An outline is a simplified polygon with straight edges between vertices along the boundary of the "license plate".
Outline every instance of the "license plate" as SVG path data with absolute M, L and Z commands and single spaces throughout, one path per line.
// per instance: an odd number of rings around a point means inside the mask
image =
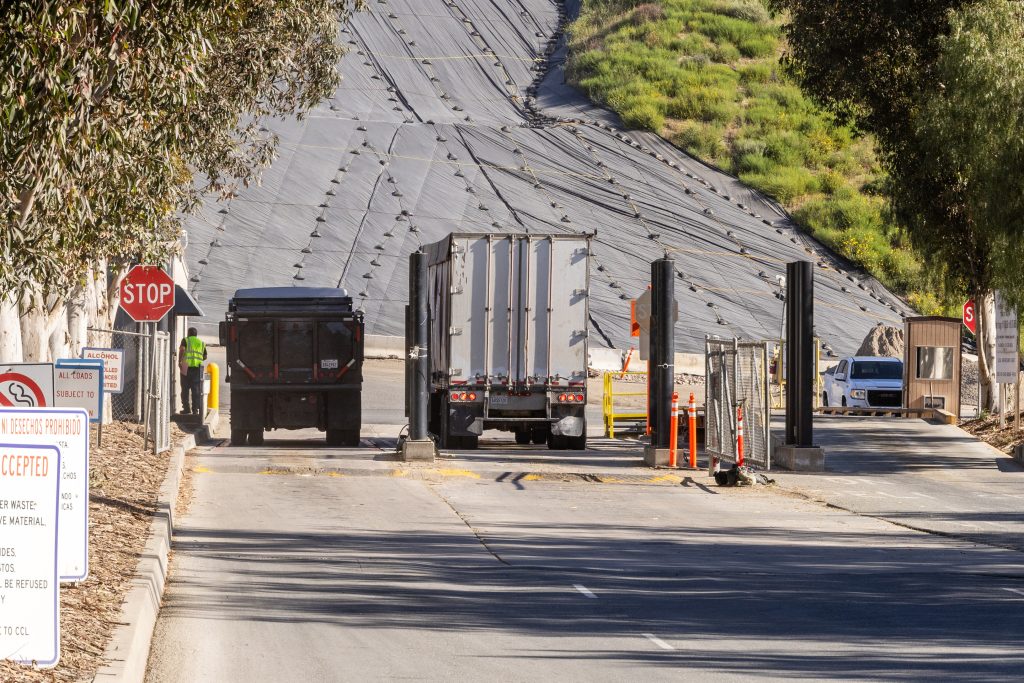
M 339 361 L 336 359 L 321 359 L 321 369 L 338 369 L 339 365 Z
M 509 397 L 506 395 L 500 395 L 496 396 L 490 396 L 490 405 L 507 405 L 509 401 Z

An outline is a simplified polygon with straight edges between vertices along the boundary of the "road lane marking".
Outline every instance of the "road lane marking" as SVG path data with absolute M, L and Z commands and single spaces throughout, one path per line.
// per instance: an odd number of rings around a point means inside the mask
M 656 645 L 660 648 L 666 650 L 674 650 L 674 648 L 668 643 L 652 634 L 644 633 L 643 636 Z
M 575 589 L 581 593 L 585 596 L 589 598 L 596 599 L 598 596 L 584 586 L 580 584 L 573 584 Z
M 1019 595 L 1024 596 L 1024 590 L 1006 587 L 1002 587 L 1003 590 L 1014 593 Z

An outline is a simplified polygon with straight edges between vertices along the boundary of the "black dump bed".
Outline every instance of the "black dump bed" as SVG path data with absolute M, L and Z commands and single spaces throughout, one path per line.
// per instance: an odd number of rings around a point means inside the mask
M 230 381 L 234 389 L 291 385 L 319 387 L 360 383 L 363 354 L 363 314 L 352 310 L 352 298 L 342 289 L 322 288 L 274 287 L 238 290 L 229 305 L 220 340 L 227 348 Z

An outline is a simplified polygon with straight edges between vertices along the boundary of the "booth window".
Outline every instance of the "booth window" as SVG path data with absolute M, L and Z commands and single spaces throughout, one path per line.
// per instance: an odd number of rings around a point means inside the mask
M 937 347 L 919 346 L 917 350 L 917 379 L 930 380 L 951 380 L 953 376 L 953 347 Z

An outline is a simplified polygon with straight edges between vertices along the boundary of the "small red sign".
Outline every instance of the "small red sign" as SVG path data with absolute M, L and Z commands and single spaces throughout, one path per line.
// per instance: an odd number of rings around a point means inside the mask
M 973 300 L 967 300 L 963 306 L 963 323 L 972 334 L 976 334 L 976 315 L 975 304 Z
M 160 320 L 173 308 L 175 301 L 175 288 L 173 280 L 157 266 L 137 265 L 131 269 L 122 282 L 120 289 L 120 305 L 131 318 L 137 322 L 155 322 Z

